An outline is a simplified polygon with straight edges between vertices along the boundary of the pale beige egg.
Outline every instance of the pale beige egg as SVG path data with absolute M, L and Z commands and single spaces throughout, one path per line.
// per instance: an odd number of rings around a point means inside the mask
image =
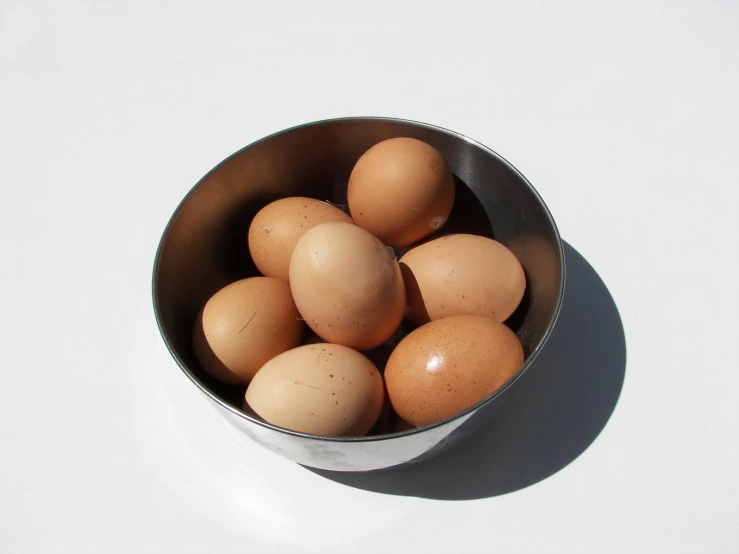
M 300 238 L 293 252 L 290 265 L 289 281 L 295 303 L 306 323 L 315 333 L 325 340 L 360 350 L 374 348 L 390 338 L 401 323 L 405 307 L 405 289 L 398 264 L 388 249 L 375 237 L 363 229 L 347 223 L 325 223 L 311 229 Z
M 485 237 L 466 234 L 453 234 L 429 241 L 408 251 L 399 261 L 407 291 L 407 317 L 415 323 L 420 324 L 452 315 L 473 314 L 488 316 L 500 322 L 504 321 L 515 311 L 522 299 L 526 288 L 526 280 L 523 268 L 514 254 L 501 243 Z
M 379 372 L 371 362 L 359 352 L 340 345 L 325 343 L 300 346 L 275 357 L 262 367 L 251 382 L 245 394 L 246 404 L 267 422 L 294 431 L 325 436 L 361 436 L 366 434 L 376 422 L 382 409 L 384 392 L 383 380 Z

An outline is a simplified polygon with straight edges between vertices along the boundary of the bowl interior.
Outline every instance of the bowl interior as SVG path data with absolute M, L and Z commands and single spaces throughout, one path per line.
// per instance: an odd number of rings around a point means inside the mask
M 155 309 L 164 340 L 181 367 L 198 385 L 237 410 L 243 410 L 244 387 L 225 385 L 213 379 L 200 368 L 193 353 L 191 335 L 198 312 L 211 295 L 231 281 L 258 274 L 248 252 L 246 237 L 252 217 L 264 206 L 275 199 L 288 196 L 308 196 L 346 207 L 346 187 L 353 165 L 366 150 L 381 140 L 401 136 L 413 137 L 431 144 L 443 154 L 456 178 L 456 202 L 448 223 L 439 233 L 462 232 L 488 236 L 508 246 L 522 263 L 527 277 L 527 292 L 520 306 L 507 323 L 521 339 L 527 358 L 542 344 L 555 320 L 561 299 L 563 285 L 561 240 L 544 202 L 521 174 L 495 153 L 461 135 L 429 125 L 400 120 L 376 118 L 357 118 L 318 122 L 283 131 L 244 148 L 215 167 L 191 191 L 177 209 L 163 235 L 155 263 L 153 289 Z M 405 322 L 391 342 L 368 353 L 381 370 L 393 344 L 413 328 Z

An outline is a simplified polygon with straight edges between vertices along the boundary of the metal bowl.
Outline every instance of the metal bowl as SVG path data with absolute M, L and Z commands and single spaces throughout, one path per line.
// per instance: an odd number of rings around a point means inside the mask
M 496 153 L 463 135 L 427 124 L 388 118 L 346 118 L 306 124 L 273 134 L 246 147 L 220 163 L 196 184 L 176 209 L 163 234 L 154 263 L 152 301 L 163 340 L 181 369 L 230 422 L 261 445 L 303 465 L 338 471 L 368 471 L 422 460 L 450 446 L 490 419 L 541 350 L 552 329 L 560 309 L 564 288 L 564 252 L 557 228 L 543 200 L 519 172 Z M 519 308 L 507 322 L 521 340 L 526 356 L 525 363 L 506 385 L 471 408 L 445 420 L 426 427 L 395 433 L 379 428 L 379 434 L 362 437 L 321 437 L 286 430 L 262 421 L 243 405 L 244 388 L 219 383 L 203 372 L 195 358 L 190 337 L 199 310 L 213 293 L 230 282 L 257 273 L 246 248 L 246 234 L 253 215 L 270 201 L 287 196 L 309 196 L 345 206 L 348 177 L 357 159 L 378 141 L 399 136 L 414 137 L 435 146 L 446 159 L 456 179 L 455 207 L 443 232 L 466 232 L 489 236 L 511 248 L 522 264 L 527 275 L 527 292 Z M 369 353 L 380 366 L 390 347 Z M 404 325 L 399 334 L 409 331 Z

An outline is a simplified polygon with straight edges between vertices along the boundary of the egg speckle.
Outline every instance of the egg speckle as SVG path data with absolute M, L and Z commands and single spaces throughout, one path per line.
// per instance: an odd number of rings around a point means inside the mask
M 295 431 L 326 436 L 357 436 L 366 434 L 377 420 L 383 407 L 384 389 L 382 377 L 373 364 L 360 353 L 340 345 L 326 343 L 306 345 L 288 351 L 274 358 L 262 367 L 250 384 L 245 395 L 246 403 L 267 422 Z M 341 381 L 334 378 L 341 375 Z

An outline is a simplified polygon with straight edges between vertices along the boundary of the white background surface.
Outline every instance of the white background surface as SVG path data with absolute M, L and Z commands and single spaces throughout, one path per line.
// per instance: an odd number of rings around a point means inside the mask
M 0 0 L 0 251 L 2 382 L 0 389 L 0 552 L 452 552 L 686 552 L 739 553 L 739 364 L 736 358 L 739 152 L 739 4 L 732 0 L 657 2 L 433 2 L 217 2 Z M 595 441 L 562 469 L 526 488 L 451 500 L 434 494 L 389 494 L 341 484 L 286 461 L 234 436 L 171 360 L 156 330 L 150 299 L 150 270 L 160 233 L 180 199 L 205 172 L 233 151 L 267 134 L 306 121 L 349 115 L 386 115 L 426 121 L 465 133 L 504 155 L 533 182 L 550 207 L 565 239 L 593 265 L 615 299 L 625 332 L 628 363 L 615 410 Z M 462 473 L 468 490 L 494 474 L 479 440 L 426 472 L 443 487 Z M 550 406 L 565 414 L 569 404 L 553 399 Z

